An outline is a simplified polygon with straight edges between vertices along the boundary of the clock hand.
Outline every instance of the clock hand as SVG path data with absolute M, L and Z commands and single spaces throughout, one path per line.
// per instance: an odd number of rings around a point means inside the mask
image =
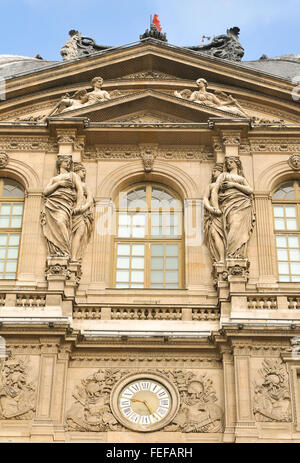
M 148 404 L 146 400 L 141 400 L 133 398 L 130 400 L 134 402 L 139 402 L 144 404 L 146 406 L 150 413 L 151 414 L 152 414 L 155 418 L 154 413 Z

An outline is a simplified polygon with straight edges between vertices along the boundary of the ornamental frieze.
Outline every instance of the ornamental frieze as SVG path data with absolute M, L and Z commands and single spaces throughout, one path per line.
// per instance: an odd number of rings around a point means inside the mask
M 108 160 L 115 159 L 139 159 L 141 155 L 140 151 L 136 145 L 88 145 L 83 155 L 83 160 L 95 160 L 99 159 L 103 160 L 108 159 Z M 156 159 L 167 160 L 213 160 L 213 155 L 211 147 L 208 145 L 201 145 L 196 147 L 192 146 L 184 146 L 180 147 L 171 145 L 163 148 L 164 149 L 158 147 Z
M 256 138 L 250 141 L 251 151 L 254 152 L 279 152 L 277 153 L 284 152 L 300 152 L 300 139 L 274 139 L 270 140 L 265 138 Z
M 58 152 L 58 146 L 55 138 L 47 137 L 32 137 L 0 137 L 0 151 L 14 150 L 27 151 L 37 151 Z

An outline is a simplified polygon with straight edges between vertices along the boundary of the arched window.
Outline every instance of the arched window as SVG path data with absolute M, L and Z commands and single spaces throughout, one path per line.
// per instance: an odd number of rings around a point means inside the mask
M 300 282 L 300 194 L 300 182 L 297 180 L 284 183 L 274 192 L 273 197 L 274 225 L 276 240 L 276 247 L 278 267 L 279 282 Z
M 20 235 L 21 233 L 24 199 L 24 191 L 21 185 L 13 179 L 7 178 L 0 178 L 0 279 L 16 279 L 19 250 Z
M 159 185 L 151 184 L 135 185 L 128 191 L 120 192 L 117 201 L 117 235 L 115 241 L 115 253 L 114 284 L 116 288 L 147 288 L 176 289 L 182 287 L 182 202 L 173 192 Z

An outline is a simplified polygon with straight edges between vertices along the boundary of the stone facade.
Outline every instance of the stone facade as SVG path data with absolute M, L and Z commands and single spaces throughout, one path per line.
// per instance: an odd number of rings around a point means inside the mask
M 300 442 L 300 361 L 297 354 L 300 331 L 300 280 L 282 281 L 278 276 L 272 204 L 273 193 L 283 184 L 299 180 L 300 105 L 292 99 L 293 83 L 220 58 L 171 47 L 150 38 L 139 43 L 56 65 L 6 80 L 7 99 L 0 104 L 0 177 L 17 181 L 25 193 L 16 279 L 0 279 L 0 419 L 0 442 L 27 442 Z M 180 241 L 177 235 L 169 243 L 181 243 L 177 285 L 144 283 L 147 287 L 117 282 L 116 265 L 118 241 L 117 217 L 120 212 L 120 192 L 128 192 L 135 184 L 171 192 L 183 208 L 183 231 Z M 127 235 L 129 244 L 143 244 L 141 236 Z M 169 241 L 152 236 L 145 246 Z

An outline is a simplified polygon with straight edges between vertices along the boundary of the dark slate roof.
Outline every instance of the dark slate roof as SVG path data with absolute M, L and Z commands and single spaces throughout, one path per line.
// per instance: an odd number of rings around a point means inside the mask
M 262 59 L 255 61 L 244 61 L 240 63 L 245 67 L 250 69 L 268 73 L 288 80 L 292 80 L 295 76 L 300 76 L 300 55 L 284 55 L 279 57 Z
M 0 55 L 0 78 L 6 78 L 16 76 L 20 74 L 26 74 L 38 70 L 42 69 L 52 64 L 55 64 L 59 62 L 50 61 L 28 57 L 13 55 Z

